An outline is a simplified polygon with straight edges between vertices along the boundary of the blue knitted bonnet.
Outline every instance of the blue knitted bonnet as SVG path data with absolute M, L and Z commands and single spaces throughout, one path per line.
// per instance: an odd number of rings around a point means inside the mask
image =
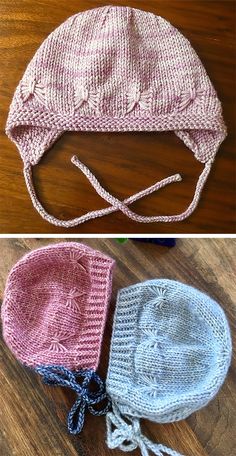
M 107 390 L 112 400 L 114 410 L 107 415 L 108 445 L 111 449 L 117 447 L 128 452 L 140 446 L 142 455 L 148 455 L 148 449 L 161 456 L 165 453 L 171 455 L 180 454 L 160 444 L 154 444 L 141 434 L 139 419 L 144 418 L 160 423 L 167 423 L 183 419 L 207 404 L 217 393 L 226 376 L 231 361 L 231 340 L 229 328 L 224 312 L 216 302 L 205 294 L 190 286 L 171 280 L 162 279 L 148 281 L 120 290 L 114 320 L 107 383 Z

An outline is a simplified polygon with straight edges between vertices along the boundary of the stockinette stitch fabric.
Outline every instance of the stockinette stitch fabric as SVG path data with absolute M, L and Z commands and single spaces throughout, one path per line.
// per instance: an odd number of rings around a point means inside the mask
M 118 295 L 116 311 L 114 318 L 107 383 L 107 391 L 111 397 L 113 410 L 107 414 L 107 443 L 109 448 L 118 448 L 124 451 L 131 451 L 139 447 L 143 456 L 149 456 L 149 451 L 159 456 L 181 456 L 179 453 L 161 444 L 155 444 L 142 434 L 140 426 L 140 419 L 145 418 L 158 423 L 168 423 L 184 419 L 207 404 L 215 397 L 225 378 L 231 361 L 231 338 L 228 324 L 222 308 L 209 296 L 192 287 L 176 281 L 161 279 L 147 281 L 121 290 Z
M 103 254 L 85 245 L 73 242 L 58 243 L 32 251 L 21 259 L 12 269 L 7 280 L 2 308 L 3 335 L 6 343 L 18 360 L 24 365 L 33 369 L 43 377 L 45 384 L 70 388 L 76 393 L 77 398 L 69 413 L 67 422 L 69 432 L 76 435 L 83 429 L 86 408 L 94 415 L 104 415 L 109 409 L 110 405 L 105 389 L 104 383 L 96 372 L 98 366 L 103 334 L 111 291 L 114 261 Z M 96 384 L 96 388 L 91 390 L 91 384 Z
M 190 43 L 177 29 L 164 19 L 151 13 L 129 7 L 117 6 L 106 6 L 76 14 L 61 25 L 44 41 L 29 64 L 17 88 L 12 101 L 6 127 L 6 132 L 10 139 L 17 145 L 24 164 L 24 174 L 26 183 L 33 205 L 43 218 L 57 226 L 72 227 L 89 220 L 120 210 L 132 220 L 145 223 L 154 222 L 170 222 L 181 221 L 190 215 L 196 207 L 218 149 L 226 134 L 220 101 L 200 60 Z M 141 198 L 171 183 L 181 181 L 181 174 L 174 174 L 127 198 L 123 201 L 109 193 L 98 181 L 89 169 L 75 156 L 70 160 L 88 179 L 100 196 L 110 204 L 106 208 L 89 212 L 79 217 L 68 220 L 61 220 L 47 213 L 38 199 L 33 183 L 32 168 L 37 165 L 44 154 L 65 131 L 123 132 L 128 131 L 173 131 L 194 154 L 195 158 L 203 164 L 204 168 L 198 180 L 192 201 L 183 213 L 175 215 L 142 216 L 131 210 L 129 205 Z

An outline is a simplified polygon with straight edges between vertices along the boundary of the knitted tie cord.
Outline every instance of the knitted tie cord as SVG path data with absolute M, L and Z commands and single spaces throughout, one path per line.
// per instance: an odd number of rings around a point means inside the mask
M 119 210 L 133 220 L 144 223 L 155 222 L 173 222 L 182 220 L 189 216 L 196 207 L 218 149 L 226 134 L 220 101 L 200 60 L 187 39 L 174 27 L 164 19 L 153 14 L 129 7 L 106 6 L 76 14 L 52 32 L 36 52 L 16 90 L 11 104 L 5 132 L 17 146 L 23 160 L 25 180 L 33 205 L 45 220 L 57 226 L 72 227 L 84 222 Z M 76 218 L 68 220 L 61 220 L 47 213 L 38 199 L 34 186 L 32 175 L 32 167 L 39 163 L 42 156 L 65 131 L 101 131 L 105 132 L 144 131 L 173 131 L 194 154 L 195 158 L 203 164 L 204 168 L 198 180 L 192 201 L 183 213 L 169 216 L 142 216 L 131 210 L 129 205 L 141 198 L 167 185 L 182 180 L 179 174 L 172 175 L 121 201 L 104 189 L 89 169 L 76 157 L 72 157 L 72 162 L 88 179 L 97 192 L 109 204 L 106 208 L 89 212 Z
M 7 280 L 2 308 L 3 335 L 6 343 L 18 360 L 24 365 L 33 369 L 42 376 L 45 384 L 70 388 L 76 393 L 76 401 L 69 412 L 67 421 L 69 433 L 77 434 L 83 429 L 86 408 L 94 415 L 106 414 L 110 407 L 110 402 L 107 396 L 104 383 L 96 373 L 99 361 L 103 334 L 111 291 L 114 261 L 100 252 L 96 251 L 85 245 L 73 242 L 50 245 L 33 251 L 23 257 L 12 269 Z M 95 390 L 89 387 L 95 385 Z
M 121 290 L 118 295 L 116 310 L 114 318 L 107 383 L 107 390 L 112 402 L 112 410 L 107 415 L 107 443 L 109 448 L 118 448 L 124 451 L 131 451 L 139 447 L 142 455 L 147 456 L 152 453 L 159 456 L 181 456 L 179 453 L 161 444 L 155 444 L 142 434 L 140 427 L 140 419 L 145 418 L 158 423 L 167 423 L 184 419 L 192 413 L 205 406 L 216 395 L 226 376 L 231 361 L 231 338 L 228 324 L 224 312 L 216 302 L 205 294 L 189 286 L 175 281 L 161 279 L 147 281 Z

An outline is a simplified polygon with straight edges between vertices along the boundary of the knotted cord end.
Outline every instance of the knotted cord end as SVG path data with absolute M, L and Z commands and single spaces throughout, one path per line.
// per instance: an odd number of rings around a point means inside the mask
M 174 175 L 176 176 L 176 181 L 180 182 L 181 180 L 182 182 L 182 176 L 179 174 Z

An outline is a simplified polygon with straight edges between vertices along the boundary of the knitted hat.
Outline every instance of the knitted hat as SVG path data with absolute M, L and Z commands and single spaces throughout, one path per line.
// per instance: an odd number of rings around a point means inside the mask
M 154 454 L 161 456 L 165 453 L 172 456 L 180 454 L 162 445 L 153 443 L 141 434 L 139 419 L 146 418 L 159 423 L 166 423 L 184 419 L 194 412 L 207 404 L 216 395 L 226 376 L 231 361 L 231 337 L 225 314 L 219 305 L 207 295 L 187 285 L 175 281 L 162 279 L 148 281 L 123 289 L 119 293 L 114 321 L 107 384 L 107 390 L 112 399 L 113 411 L 107 414 L 108 444 L 109 448 L 117 448 L 128 452 L 140 446 L 142 456 L 148 456 L 148 450 L 152 450 Z
M 81 244 L 72 242 L 66 242 L 47 246 L 31 252 L 23 257 L 12 269 L 7 281 L 2 308 L 3 334 L 6 343 L 18 360 L 25 365 L 34 369 L 43 376 L 46 383 L 70 387 L 77 393 L 78 397 L 68 416 L 68 427 L 70 432 L 77 433 L 82 429 L 86 404 L 92 413 L 99 414 L 98 410 L 93 410 L 93 405 L 105 398 L 104 385 L 95 372 L 98 365 L 102 339 L 108 305 L 111 292 L 112 274 L 114 261 L 101 253 Z M 96 381 L 98 386 L 98 392 L 90 393 L 88 389 L 89 383 L 92 379 Z M 78 423 L 74 423 L 74 417 L 79 408 Z M 83 378 L 82 386 L 76 381 Z M 104 413 L 108 408 L 100 412 Z
M 197 205 L 203 187 L 218 149 L 227 134 L 222 116 L 221 104 L 202 64 L 189 42 L 180 32 L 164 19 L 153 14 L 128 7 L 106 6 L 76 14 L 59 27 L 44 41 L 28 66 L 24 75 L 17 88 L 11 105 L 6 128 L 7 135 L 17 145 L 24 163 L 24 173 L 27 186 L 34 206 L 44 219 L 58 226 L 71 227 L 91 219 L 120 210 L 130 218 L 139 222 L 162 222 L 182 220 L 191 214 Z M 204 164 L 204 168 L 199 178 L 192 202 L 182 214 L 167 216 L 141 216 L 130 210 L 128 205 L 168 184 L 181 180 L 181 176 L 177 173 L 122 201 L 108 193 L 100 184 L 92 173 L 74 156 L 72 161 L 87 177 L 100 196 L 110 204 L 107 208 L 90 212 L 77 218 L 65 221 L 57 219 L 47 213 L 37 198 L 32 179 L 32 167 L 38 164 L 43 155 L 64 132 L 69 131 L 173 131 L 192 151 L 197 160 Z

